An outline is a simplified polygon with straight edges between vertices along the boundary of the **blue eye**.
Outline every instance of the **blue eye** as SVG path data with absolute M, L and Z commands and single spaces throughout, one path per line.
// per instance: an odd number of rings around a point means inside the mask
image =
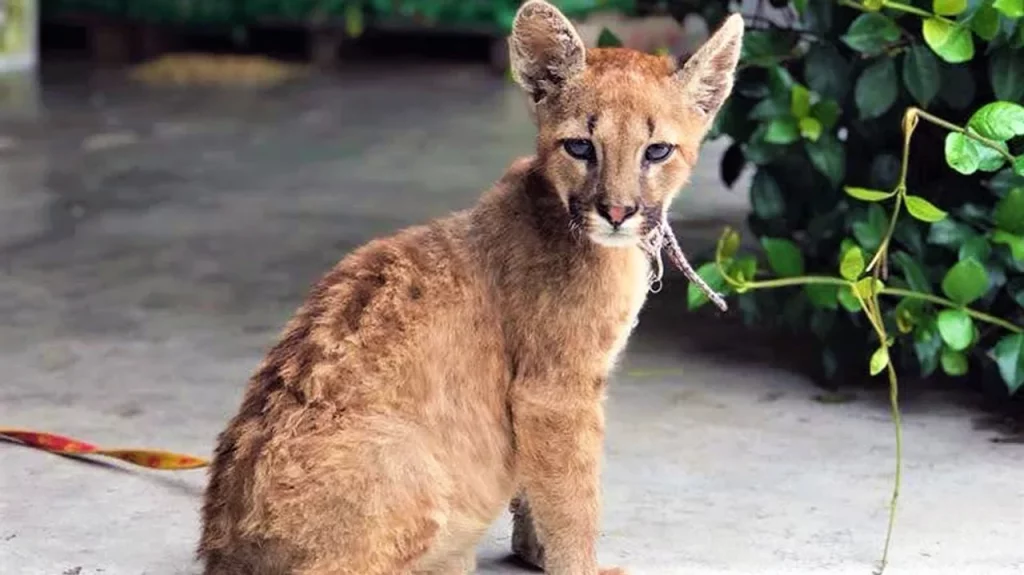
M 674 146 L 664 143 L 656 143 L 648 146 L 644 154 L 645 160 L 651 163 L 655 163 L 663 161 L 668 158 L 674 149 Z
M 589 140 L 585 139 L 571 139 L 563 141 L 563 147 L 568 154 L 572 157 L 579 160 L 591 160 L 595 156 L 593 143 Z

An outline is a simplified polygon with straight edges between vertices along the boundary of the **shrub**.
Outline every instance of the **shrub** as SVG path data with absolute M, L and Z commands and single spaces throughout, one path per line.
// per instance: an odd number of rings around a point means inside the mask
M 701 265 L 700 275 L 726 292 L 741 292 L 736 300 L 746 322 L 813 333 L 819 343 L 822 377 L 831 380 L 842 374 L 878 374 L 891 364 L 905 374 L 964 376 L 972 366 L 985 386 L 1010 395 L 1024 384 L 1024 215 L 1024 107 L 1024 0 L 944 0 L 904 2 L 885 0 L 761 1 L 747 18 L 748 30 L 734 94 L 722 111 L 709 138 L 728 137 L 733 142 L 721 159 L 720 174 L 731 187 L 745 167 L 752 165 L 750 230 L 759 237 L 768 265 L 762 272 L 752 256 L 734 254 L 738 239 L 730 229 L 720 243 L 717 261 Z M 677 0 L 663 3 L 678 20 L 696 12 L 714 28 L 726 14 L 723 2 Z M 689 306 L 696 308 L 708 301 L 692 286 Z

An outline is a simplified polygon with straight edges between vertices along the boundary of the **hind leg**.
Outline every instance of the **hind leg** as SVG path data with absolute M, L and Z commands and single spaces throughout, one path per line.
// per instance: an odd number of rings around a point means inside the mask
M 254 498 L 240 527 L 262 541 L 276 541 L 294 551 L 295 562 L 286 572 L 302 575 L 388 575 L 408 572 L 434 545 L 447 520 L 445 505 L 451 479 L 431 455 L 432 451 L 415 428 L 403 423 L 377 419 L 353 424 L 345 431 L 298 433 L 278 441 L 269 441 L 253 476 Z

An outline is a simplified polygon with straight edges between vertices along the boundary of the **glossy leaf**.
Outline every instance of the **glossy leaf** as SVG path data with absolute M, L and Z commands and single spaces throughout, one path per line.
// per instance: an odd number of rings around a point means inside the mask
M 941 58 L 947 62 L 955 64 L 966 62 L 974 57 L 975 50 L 971 31 L 966 27 L 956 24 L 952 24 L 939 18 L 930 18 L 923 21 L 922 30 L 924 38 L 929 47 Z
M 804 62 L 804 75 L 809 89 L 824 98 L 835 100 L 843 99 L 847 94 L 850 88 L 850 65 L 834 46 L 827 43 L 816 43 L 809 49 Z
M 738 232 L 734 229 L 730 227 L 726 227 L 723 232 L 718 241 L 716 251 L 716 258 L 723 260 L 728 260 L 733 258 L 738 251 L 741 243 L 741 238 Z
M 941 287 L 944 294 L 955 303 L 961 305 L 968 305 L 980 298 L 985 294 L 989 286 L 989 277 L 985 268 L 978 262 L 972 259 L 968 259 L 957 262 L 949 269 L 942 280 Z
M 933 12 L 936 14 L 946 16 L 955 16 L 960 14 L 966 10 L 968 4 L 967 0 L 933 0 Z
M 805 149 L 812 164 L 818 172 L 824 175 L 834 187 L 839 186 L 845 177 L 846 154 L 844 145 L 830 134 L 823 134 L 815 141 L 804 141 Z
M 766 237 L 761 239 L 761 243 L 765 251 L 769 266 L 775 274 L 781 277 L 790 277 L 802 275 L 805 269 L 803 256 L 796 244 L 788 239 Z
M 927 108 L 938 95 L 941 85 L 941 70 L 939 63 L 934 54 L 928 47 L 921 45 L 914 45 L 908 49 L 903 59 L 903 81 L 908 91 L 921 106 Z
M 797 118 L 804 118 L 810 114 L 811 106 L 811 96 L 809 90 L 805 87 L 799 84 L 794 84 L 792 88 L 790 100 L 790 108 L 791 114 Z
M 837 295 L 838 295 L 838 299 L 843 308 L 852 313 L 860 312 L 862 309 L 860 302 L 849 286 L 841 286 Z
M 943 372 L 950 376 L 957 377 L 965 375 L 968 371 L 968 361 L 966 355 L 961 352 L 947 348 L 943 348 L 941 353 L 940 360 Z
M 1024 262 L 1024 236 L 1012 234 L 1002 230 L 995 230 L 992 234 L 991 239 L 992 243 L 996 244 L 1005 245 L 1009 248 L 1013 259 L 1019 262 Z
M 838 292 L 839 286 L 827 284 L 808 284 L 804 286 L 804 290 L 813 306 L 817 308 L 832 310 L 838 309 Z
M 1024 334 L 1018 334 L 1005 335 L 992 350 L 992 354 L 997 364 L 999 371 L 1011 395 L 1015 393 L 1024 385 Z
M 840 273 L 843 278 L 850 281 L 855 281 L 864 272 L 866 265 L 863 252 L 859 247 L 854 246 L 846 251 L 843 255 L 840 264 Z
M 955 351 L 964 351 L 974 342 L 974 326 L 972 318 L 964 311 L 959 309 L 946 309 L 939 312 L 937 318 L 937 325 L 941 338 L 949 348 Z
M 946 218 L 947 213 L 935 206 L 927 200 L 919 196 L 907 195 L 905 198 L 906 206 L 909 213 L 915 218 L 922 221 L 932 223 L 939 221 Z
M 972 174 L 978 170 L 981 164 L 981 156 L 978 151 L 974 141 L 962 134 L 953 132 L 946 135 L 944 151 L 946 161 L 949 166 L 962 174 L 967 175 Z
M 973 259 L 982 263 L 988 259 L 992 249 L 988 239 L 985 236 L 979 235 L 970 239 L 961 246 L 958 252 L 958 256 L 960 260 Z
M 758 170 L 753 179 L 751 186 L 751 207 L 756 216 L 768 220 L 782 216 L 785 210 L 783 195 L 776 181 L 764 170 Z
M 812 142 L 818 141 L 822 133 L 822 125 L 818 120 L 812 117 L 804 117 L 800 119 L 798 124 L 801 137 Z
M 998 35 L 1000 28 L 1000 16 L 998 11 L 992 6 L 988 4 L 982 4 L 977 10 L 971 18 L 970 23 L 971 29 L 982 39 L 986 41 L 991 41 Z
M 764 138 L 766 142 L 783 145 L 792 143 L 800 139 L 800 132 L 797 120 L 792 117 L 785 117 L 783 118 L 776 118 L 769 123 Z
M 995 97 L 1002 101 L 1014 102 L 1024 99 L 1024 50 L 1007 46 L 1001 46 L 992 52 L 989 59 L 989 77 Z M 1018 30 L 1024 30 L 1024 24 L 1018 23 Z
M 993 214 L 993 222 L 998 229 L 1017 235 L 1024 235 L 1024 187 L 1016 187 L 1007 192 L 1005 196 L 997 202 Z
M 924 271 L 915 259 L 905 252 L 900 251 L 892 254 L 891 258 L 903 273 L 903 276 L 909 286 L 912 290 L 924 293 L 932 293 L 932 287 Z
M 884 200 L 893 196 L 895 192 L 887 192 L 857 187 L 848 186 L 843 188 L 847 194 L 854 198 L 864 201 L 871 202 L 876 202 Z
M 869 364 L 869 369 L 870 375 L 875 376 L 882 372 L 889 365 L 889 356 L 888 349 L 883 345 L 876 350 L 871 356 Z
M 855 102 L 862 118 L 871 119 L 879 117 L 886 113 L 895 103 L 899 93 L 899 83 L 895 64 L 892 59 L 881 58 L 864 70 L 857 80 L 855 87 Z
M 811 106 L 811 116 L 819 121 L 824 129 L 830 129 L 834 127 L 838 121 L 841 113 L 838 103 L 834 100 L 820 100 Z
M 866 277 L 857 281 L 854 285 L 854 290 L 861 299 L 868 300 L 874 297 L 874 295 L 879 294 L 885 287 L 884 283 L 880 280 L 870 277 Z
M 1004 141 L 1017 136 L 1024 135 L 1024 106 L 1011 102 L 997 101 L 984 105 L 973 114 L 968 122 L 968 126 L 981 136 L 998 141 Z
M 898 26 L 887 16 L 877 13 L 864 13 L 857 17 L 840 39 L 850 48 L 858 52 L 872 54 L 880 52 L 886 44 L 890 44 L 899 40 L 900 34 Z
M 994 8 L 1009 18 L 1015 18 L 1013 19 L 1024 17 L 1024 0 L 996 0 L 992 3 Z

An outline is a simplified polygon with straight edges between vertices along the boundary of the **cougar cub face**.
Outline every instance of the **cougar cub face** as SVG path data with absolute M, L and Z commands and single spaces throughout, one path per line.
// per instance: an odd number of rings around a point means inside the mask
M 738 14 L 730 17 L 697 54 L 682 64 L 668 57 L 660 57 L 617 48 L 587 50 L 568 21 L 545 1 L 532 0 L 522 6 L 509 40 L 514 76 L 530 97 L 532 113 L 538 127 L 537 152 L 544 175 L 569 214 L 570 228 L 580 231 L 600 246 L 619 247 L 636 245 L 662 218 L 673 197 L 689 178 L 701 142 L 717 112 L 731 90 L 744 26 Z

